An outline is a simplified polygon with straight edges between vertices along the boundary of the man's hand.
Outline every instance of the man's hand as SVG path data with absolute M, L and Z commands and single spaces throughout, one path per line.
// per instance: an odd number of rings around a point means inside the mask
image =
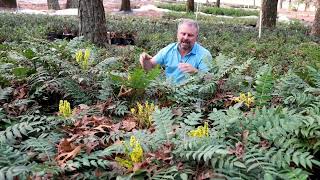
M 181 71 L 187 73 L 196 73 L 199 71 L 190 64 L 186 63 L 179 63 L 179 65 L 178 66 Z
M 148 70 L 152 69 L 154 66 L 154 62 L 153 64 L 152 59 L 153 57 L 148 54 L 144 52 L 140 55 L 140 56 L 139 60 L 141 65 L 143 69 Z

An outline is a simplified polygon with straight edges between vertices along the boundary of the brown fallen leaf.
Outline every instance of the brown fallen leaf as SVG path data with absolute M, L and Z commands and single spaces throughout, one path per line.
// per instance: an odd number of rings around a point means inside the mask
M 78 153 L 79 154 L 81 150 L 81 145 L 77 146 L 73 151 L 69 152 L 63 153 L 57 156 L 55 159 L 60 166 L 63 167 L 65 166 L 67 161 L 76 157 Z
M 75 145 L 72 144 L 70 140 L 69 142 L 65 137 L 64 139 L 62 139 L 58 145 L 58 151 L 59 155 L 61 153 L 69 152 L 75 149 Z
M 122 125 L 123 129 L 127 130 L 125 131 L 130 131 L 136 127 L 137 123 L 134 121 L 130 119 L 122 121 Z

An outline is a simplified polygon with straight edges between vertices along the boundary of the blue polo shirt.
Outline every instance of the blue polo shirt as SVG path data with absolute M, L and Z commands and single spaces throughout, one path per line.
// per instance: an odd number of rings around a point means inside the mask
M 197 43 L 195 43 L 191 51 L 186 55 L 182 58 L 179 52 L 178 47 L 178 43 L 172 43 L 167 46 L 159 51 L 155 56 L 156 63 L 161 65 L 165 67 L 165 72 L 166 76 L 168 79 L 172 79 L 174 83 L 179 83 L 186 79 L 186 74 L 188 74 L 183 72 L 177 67 L 180 62 L 184 63 L 188 63 L 199 70 L 199 71 L 206 72 L 208 71 L 208 66 L 205 64 L 212 61 L 212 56 L 210 52 L 206 49 Z

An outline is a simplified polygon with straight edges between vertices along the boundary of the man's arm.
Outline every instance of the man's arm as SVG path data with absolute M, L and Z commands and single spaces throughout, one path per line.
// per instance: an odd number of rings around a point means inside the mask
M 140 55 L 140 56 L 139 60 L 141 65 L 144 70 L 148 71 L 155 67 L 156 63 L 157 65 L 155 58 L 144 52 Z

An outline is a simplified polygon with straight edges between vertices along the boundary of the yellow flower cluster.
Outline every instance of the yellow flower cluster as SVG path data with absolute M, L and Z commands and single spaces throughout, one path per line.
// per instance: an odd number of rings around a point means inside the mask
M 143 126 L 150 127 L 152 123 L 152 114 L 155 110 L 158 107 L 151 103 L 150 106 L 147 100 L 144 106 L 138 102 L 137 103 L 137 108 L 131 108 L 131 113 L 138 119 L 138 123 L 140 127 L 145 127 Z
M 131 153 L 129 153 L 129 154 L 131 161 L 137 163 L 137 162 L 141 162 L 143 155 L 143 150 L 139 142 L 139 140 L 138 142 L 134 136 L 131 136 L 130 141 L 130 146 L 132 149 Z
M 194 137 L 200 137 L 198 138 L 206 136 L 207 138 L 209 135 L 209 131 L 208 124 L 209 123 L 205 122 L 204 126 L 200 126 L 195 130 L 191 130 L 188 134 L 189 136 Z
M 235 98 L 234 101 L 239 103 L 239 102 L 243 103 L 249 108 L 254 102 L 254 98 L 251 93 L 252 92 L 248 92 L 247 95 L 247 97 L 245 93 L 240 93 L 240 96 Z
M 60 100 L 59 105 L 59 114 L 63 116 L 64 117 L 70 117 L 72 113 L 71 109 L 70 104 L 67 100 Z
M 91 49 L 86 49 L 84 53 L 84 55 L 82 50 L 78 50 L 76 53 L 76 60 L 78 64 L 79 64 L 82 69 L 87 70 L 89 66 L 90 50 Z
M 128 168 L 132 168 L 134 163 L 137 163 L 142 161 L 143 157 L 143 150 L 140 143 L 139 142 L 134 136 L 131 136 L 129 145 L 128 147 L 127 143 L 123 142 L 124 143 L 126 155 L 128 157 L 124 158 L 116 157 L 115 159 L 120 165 L 125 167 Z

